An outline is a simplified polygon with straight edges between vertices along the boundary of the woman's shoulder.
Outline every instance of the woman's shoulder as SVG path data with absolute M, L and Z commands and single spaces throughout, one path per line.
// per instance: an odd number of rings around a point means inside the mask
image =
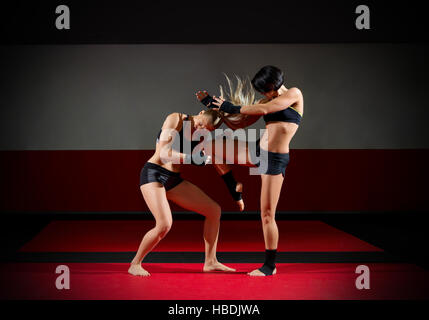
M 167 116 L 164 122 L 163 128 L 178 128 L 179 126 L 181 127 L 182 118 L 182 114 L 177 112 L 175 112 L 168 115 Z
M 302 96 L 302 93 L 300 89 L 296 87 L 292 87 L 290 88 L 289 88 L 287 92 L 290 94 L 300 96 Z
M 295 87 L 292 87 L 288 89 L 286 93 L 278 97 L 279 101 L 282 100 L 290 102 L 291 100 L 295 101 L 294 104 L 301 104 L 301 103 L 303 100 L 303 94 L 301 90 L 299 88 Z
M 176 112 L 172 113 L 170 113 L 167 117 L 166 119 L 173 119 L 180 120 L 182 115 L 182 113 Z
M 289 92 L 296 97 L 296 101 L 293 105 L 295 110 L 296 109 L 303 117 L 304 111 L 304 105 L 303 100 L 304 102 L 303 95 L 300 89 L 296 87 L 293 87 L 288 90 L 288 93 L 291 89 L 293 91 Z

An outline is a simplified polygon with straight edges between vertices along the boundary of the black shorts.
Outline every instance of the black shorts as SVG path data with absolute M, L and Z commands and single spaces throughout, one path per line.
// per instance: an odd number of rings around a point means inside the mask
M 267 151 L 260 148 L 260 140 L 257 140 L 256 145 L 256 149 L 254 153 L 250 152 L 250 156 L 251 162 L 257 166 L 260 174 L 275 175 L 282 173 L 283 176 L 285 176 L 285 171 L 290 159 L 289 158 L 289 153 L 279 153 Z
M 182 182 L 183 180 L 181 177 L 179 172 L 173 172 L 162 167 L 156 164 L 149 162 L 147 162 L 141 170 L 140 175 L 140 186 L 146 184 L 146 183 L 157 182 L 161 183 L 167 191 L 173 188 Z

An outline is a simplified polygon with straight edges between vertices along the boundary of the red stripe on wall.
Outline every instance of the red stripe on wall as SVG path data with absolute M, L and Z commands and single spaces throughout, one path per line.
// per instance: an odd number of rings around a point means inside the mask
M 429 180 L 429 150 L 306 150 L 291 150 L 291 157 L 277 210 L 282 211 L 416 211 L 427 209 L 429 203 L 426 185 Z M 1 211 L 82 211 L 87 212 L 148 211 L 139 189 L 139 173 L 146 160 L 152 155 L 153 150 L 115 150 L 107 151 L 80 150 L 76 151 L 0 151 L 1 198 Z M 182 177 L 196 184 L 220 204 L 224 211 L 236 211 L 236 208 L 220 178 L 212 166 L 198 167 L 189 165 L 184 167 Z M 247 211 L 259 211 L 260 183 L 260 176 L 249 176 L 249 168 L 234 166 L 235 177 L 244 183 L 244 198 Z M 172 211 L 185 211 L 173 204 Z

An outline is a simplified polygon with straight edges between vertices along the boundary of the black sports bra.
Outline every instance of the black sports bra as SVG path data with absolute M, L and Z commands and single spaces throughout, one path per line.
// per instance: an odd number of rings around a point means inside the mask
M 175 150 L 181 152 L 179 153 L 184 153 L 184 144 L 189 142 L 189 140 L 185 138 L 184 137 L 183 128 L 183 124 L 182 127 L 180 131 L 179 132 L 179 137 L 175 136 L 177 137 L 175 139 L 179 138 L 180 148 L 178 148 L 180 149 L 174 148 L 178 146 L 178 144 L 173 142 L 172 147 Z M 191 143 L 191 152 L 193 151 L 196 146 L 201 142 L 199 141 L 190 141 Z M 156 142 L 158 143 L 160 138 L 160 135 L 162 131 L 162 128 L 161 128 L 158 134 Z M 182 120 L 185 121 L 189 119 L 189 117 L 187 114 L 186 117 Z
M 266 114 L 263 118 L 265 122 L 278 121 L 295 123 L 299 125 L 302 117 L 301 113 L 294 108 L 292 107 L 288 107 L 284 109 L 273 113 Z

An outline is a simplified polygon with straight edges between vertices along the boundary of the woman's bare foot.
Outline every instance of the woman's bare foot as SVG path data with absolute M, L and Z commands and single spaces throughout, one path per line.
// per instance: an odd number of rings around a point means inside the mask
M 258 269 L 257 269 L 255 270 L 254 270 L 248 273 L 249 276 L 266 276 L 265 274 Z M 275 275 L 277 270 L 276 271 L 276 267 L 273 271 L 272 275 Z
M 224 265 L 219 262 L 215 262 L 213 263 L 205 263 L 203 269 L 204 272 L 206 272 L 221 271 L 226 272 L 235 272 L 236 270 L 232 268 L 228 267 Z
M 245 206 L 244 203 L 243 199 L 237 201 L 236 202 L 238 206 L 240 211 L 243 211 Z M 243 188 L 243 184 L 241 182 L 237 182 L 236 187 L 236 192 L 242 192 Z
M 135 276 L 150 276 L 150 273 L 146 271 L 146 270 L 142 268 L 141 264 L 131 264 L 128 270 L 128 274 L 129 273 Z

